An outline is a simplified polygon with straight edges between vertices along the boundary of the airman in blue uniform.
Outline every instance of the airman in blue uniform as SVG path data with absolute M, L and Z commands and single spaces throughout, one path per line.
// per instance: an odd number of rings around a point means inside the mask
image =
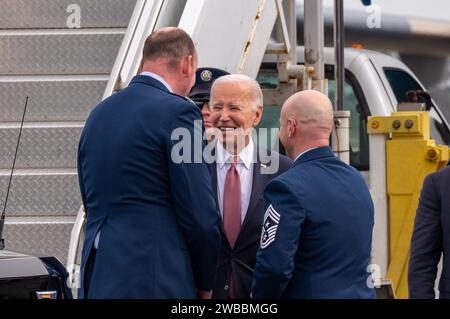
M 375 298 L 375 292 L 371 284 L 371 277 L 367 270 L 370 263 L 372 235 L 374 220 L 373 204 L 364 179 L 358 171 L 338 159 L 328 145 L 333 123 L 333 115 L 331 103 L 325 95 L 316 91 L 303 91 L 289 98 L 283 106 L 280 121 L 280 139 L 285 147 L 288 156 L 296 160 L 290 169 L 274 179 L 266 186 L 264 198 L 266 208 L 252 287 L 252 297 L 260 298 Z
M 190 156 L 187 161 L 177 162 L 172 152 L 179 141 L 170 137 L 176 129 L 182 128 L 189 133 L 190 145 L 194 145 L 194 140 L 198 127 L 195 122 L 201 122 L 200 110 L 185 98 L 194 83 L 197 64 L 197 55 L 193 42 L 185 32 L 177 28 L 165 28 L 151 34 L 145 43 L 140 74 L 134 77 L 129 86 L 100 103 L 90 114 L 80 139 L 78 155 L 78 167 L 81 195 L 87 216 L 87 225 L 82 257 L 80 298 L 177 298 L 207 298 L 211 296 L 220 244 L 219 222 L 220 216 L 215 202 L 210 171 L 206 162 L 195 162 L 194 147 L 185 151 Z

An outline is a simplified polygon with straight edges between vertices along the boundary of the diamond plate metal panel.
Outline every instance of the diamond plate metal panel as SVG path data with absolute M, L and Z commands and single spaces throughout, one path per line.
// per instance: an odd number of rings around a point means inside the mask
M 70 233 L 74 223 L 75 217 L 56 217 L 48 216 L 39 218 L 19 217 L 7 218 L 5 223 L 4 232 L 5 243 L 8 250 L 20 252 L 41 257 L 48 256 L 56 256 L 61 262 L 66 263 L 70 237 Z
M 18 29 L 39 28 L 68 28 L 67 22 L 74 10 L 68 10 L 69 5 L 76 4 L 80 7 L 80 24 L 81 28 L 103 27 L 127 27 L 129 21 L 137 0 L 34 0 L 2 0 L 0 14 L 0 28 Z
M 5 196 L 10 170 L 1 168 L 9 168 L 12 163 L 25 96 L 30 96 L 26 119 L 17 160 L 17 169 L 14 175 L 7 209 L 8 215 L 5 227 L 5 238 L 8 249 L 41 256 L 53 255 L 66 262 L 71 230 L 81 201 L 76 170 L 76 150 L 83 122 L 91 109 L 100 100 L 136 1 L 131 0 L 2 0 L 0 14 L 0 111 L 0 202 Z M 67 29 L 67 6 L 75 3 L 81 7 L 81 29 Z
M 42 124 L 42 126 L 27 126 L 32 124 L 25 123 L 23 129 L 16 161 L 16 168 L 67 168 L 76 167 L 76 161 L 78 142 L 84 124 L 70 124 L 63 126 L 59 124 L 52 126 L 49 124 Z M 0 168 L 11 168 L 15 152 L 20 127 L 20 123 L 15 124 L 0 124 Z
M 113 65 L 125 31 L 121 29 L 112 30 L 96 31 L 68 30 L 63 32 L 59 31 L 0 32 L 0 74 L 7 75 L 28 75 L 33 74 L 37 75 L 54 74 L 109 74 Z
M 20 122 L 21 120 L 26 96 L 30 97 L 28 104 L 25 121 L 84 121 L 87 117 L 91 109 L 101 100 L 108 78 L 107 76 L 81 76 L 78 78 L 73 76 L 65 77 L 52 77 L 0 77 L 0 122 Z
M 63 170 L 17 170 L 14 174 L 10 191 L 7 209 L 8 216 L 43 216 L 48 215 L 59 216 L 76 215 L 81 203 L 81 199 L 76 171 L 75 169 L 67 169 Z M 0 200 L 3 204 L 5 198 L 10 170 L 0 170 Z

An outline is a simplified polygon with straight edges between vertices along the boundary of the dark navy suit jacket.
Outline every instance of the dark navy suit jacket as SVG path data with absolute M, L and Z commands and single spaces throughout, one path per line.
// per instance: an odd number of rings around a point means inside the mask
M 374 218 L 373 204 L 368 189 L 362 176 L 358 171 L 336 158 L 329 147 L 322 147 L 308 151 L 296 160 L 289 170 L 271 181 L 266 187 L 264 196 L 266 212 L 260 246 L 258 252 L 252 288 L 252 297 L 260 298 L 375 298 L 375 291 L 367 285 L 370 274 L 367 270 L 371 257 L 371 247 Z
M 416 299 L 426 299 L 435 298 L 434 286 L 437 273 L 437 266 L 443 253 L 443 262 L 442 271 L 439 284 L 439 298 L 444 299 L 450 299 L 450 166 L 439 171 L 429 175 L 425 178 L 415 219 L 415 223 L 412 237 L 411 246 L 408 275 L 409 297 Z
M 225 234 L 222 221 L 220 226 L 222 237 L 216 279 L 213 291 L 213 298 L 218 299 L 227 299 L 231 276 L 233 274 L 236 296 L 237 298 L 244 299 L 250 298 L 251 283 L 256 259 L 256 254 L 259 244 L 264 213 L 263 200 L 263 193 L 265 185 L 275 177 L 286 171 L 291 166 L 292 162 L 289 158 L 276 152 L 263 149 L 261 151 L 255 150 L 256 158 L 256 163 L 253 164 L 253 176 L 251 193 L 249 205 L 236 242 L 232 249 Z M 277 156 L 279 168 L 276 172 L 268 174 L 262 174 L 264 164 L 270 165 L 269 160 Z M 212 171 L 213 187 L 217 197 L 217 173 L 216 164 L 211 164 Z
M 214 282 L 220 239 L 218 224 L 220 216 L 216 206 L 211 184 L 211 177 L 208 165 L 203 162 L 179 164 L 172 160 L 171 153 L 194 156 L 185 149 L 183 154 L 174 146 L 180 141 L 170 138 L 174 129 L 179 128 L 190 134 L 185 139 L 193 144 L 194 130 L 202 134 L 203 125 L 194 127 L 194 120 L 201 121 L 201 113 L 195 105 L 180 96 L 170 93 L 162 83 L 148 76 L 141 75 L 134 77 L 129 86 L 100 103 L 90 114 L 80 139 L 78 157 L 79 181 L 83 203 L 87 211 L 87 224 L 82 256 L 80 298 L 196 298 L 196 289 L 211 290 Z M 94 238 L 101 229 L 101 234 L 94 261 L 93 247 Z

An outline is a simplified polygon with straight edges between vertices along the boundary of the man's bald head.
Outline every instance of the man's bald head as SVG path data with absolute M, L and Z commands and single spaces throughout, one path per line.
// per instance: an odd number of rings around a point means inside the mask
M 328 145 L 328 140 L 332 130 L 333 124 L 333 111 L 332 104 L 328 97 L 320 92 L 313 90 L 305 90 L 295 94 L 285 101 L 281 111 L 280 122 L 280 138 L 288 153 L 291 157 L 309 148 Z
M 286 116 L 294 118 L 300 123 L 306 126 L 310 126 L 311 130 L 318 131 L 325 131 L 328 135 L 331 133 L 333 122 L 333 113 L 332 104 L 328 97 L 319 91 L 311 90 L 305 90 L 295 94 L 286 100 L 283 106 L 282 111 Z

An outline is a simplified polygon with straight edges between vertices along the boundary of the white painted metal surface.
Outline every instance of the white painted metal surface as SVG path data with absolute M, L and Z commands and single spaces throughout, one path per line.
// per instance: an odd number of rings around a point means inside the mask
M 126 86 L 134 75 L 135 75 L 138 68 L 145 37 L 152 31 L 163 2 L 162 0 L 156 0 L 152 1 L 146 0 L 138 0 L 134 10 L 128 27 L 117 56 L 106 88 L 104 92 L 103 98 L 110 96 L 113 92 Z
M 314 71 L 311 76 L 312 80 L 311 86 L 315 89 L 327 95 L 328 94 L 324 71 L 324 36 L 323 11 L 322 0 L 304 0 L 304 46 L 305 44 L 304 56 L 305 66 L 314 68 Z
M 277 9 L 275 0 L 229 0 L 225 1 L 217 0 L 202 1 L 198 0 L 188 0 L 180 21 L 179 26 L 191 35 L 199 53 L 199 67 L 213 66 L 227 71 L 231 73 L 242 73 L 254 78 L 258 71 L 277 17 Z
M 375 280 L 380 280 L 385 278 L 389 261 L 389 223 L 387 201 L 386 160 L 386 134 L 376 134 L 374 135 L 369 135 L 370 155 L 370 164 L 369 189 L 373 200 L 375 213 L 374 220 L 375 223 L 373 232 L 372 253 L 372 262 L 375 266 L 373 275 Z
M 349 132 L 350 128 L 349 125 L 350 111 L 334 111 L 334 126 L 332 134 L 332 147 L 333 151 L 338 158 L 345 163 L 350 164 L 350 155 Z
M 80 207 L 73 227 L 71 233 L 66 267 L 69 275 L 68 280 L 68 287 L 72 289 L 72 293 L 76 299 L 78 289 L 80 285 L 79 279 L 80 267 L 78 260 L 78 258 L 80 251 L 80 236 L 85 223 L 85 215 L 83 207 Z

